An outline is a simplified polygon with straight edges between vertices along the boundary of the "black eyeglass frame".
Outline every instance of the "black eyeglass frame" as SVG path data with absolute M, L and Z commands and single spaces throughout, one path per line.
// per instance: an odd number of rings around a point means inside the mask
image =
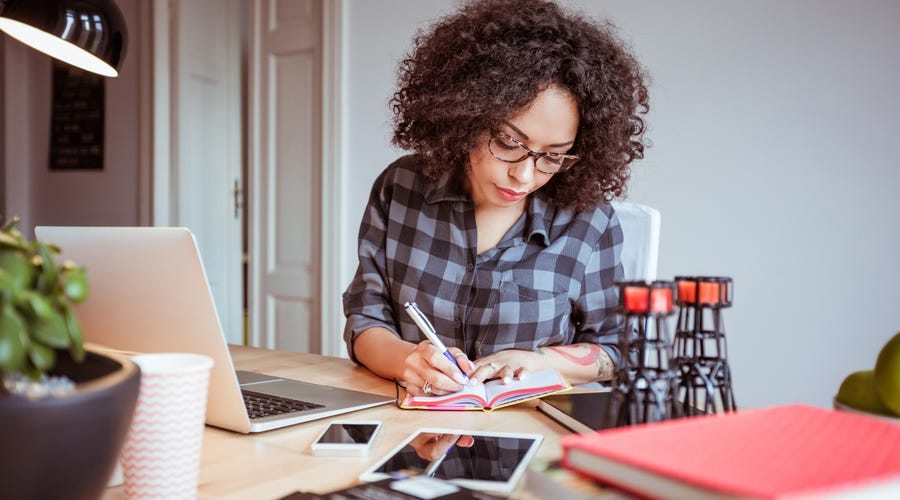
M 535 169 L 542 173 L 550 175 L 564 172 L 570 168 L 580 160 L 580 156 L 551 152 L 537 152 L 533 151 L 520 141 L 508 134 L 498 131 L 494 131 L 488 141 L 488 148 L 491 154 L 497 159 L 506 163 L 518 163 L 525 160 L 529 157 L 535 157 Z M 500 157 L 493 150 L 492 145 L 494 140 L 505 139 L 515 144 L 524 150 L 525 152 L 521 157 L 515 160 L 508 160 Z M 538 161 L 541 157 L 545 157 L 553 163 L 556 158 L 561 161 L 572 160 L 568 165 L 559 164 L 559 169 L 553 172 L 549 172 L 540 168 Z

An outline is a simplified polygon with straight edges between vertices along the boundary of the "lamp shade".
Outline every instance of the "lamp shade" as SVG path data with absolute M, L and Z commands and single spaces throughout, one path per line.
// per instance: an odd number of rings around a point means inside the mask
M 124 58 L 127 42 L 126 26 L 123 15 L 113 0 L 10 0 L 6 1 L 0 0 L 0 29 L 12 37 L 48 55 L 83 69 L 106 76 L 115 77 Z

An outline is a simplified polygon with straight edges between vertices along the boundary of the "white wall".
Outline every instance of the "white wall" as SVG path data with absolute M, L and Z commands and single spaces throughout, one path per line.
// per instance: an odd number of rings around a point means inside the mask
M 34 150 L 40 148 L 47 149 L 47 144 L 39 143 L 33 111 L 40 103 L 40 87 L 31 83 L 40 79 L 44 73 L 37 70 L 36 57 L 32 55 L 33 50 L 1 33 L 0 36 L 1 48 L 4 52 L 4 113 L 2 117 L 4 124 L 4 188 L 5 192 L 3 212 L 4 221 L 13 217 L 19 217 L 21 231 L 26 232 L 30 226 L 33 201 L 30 199 L 31 180 L 33 176 Z M 49 118 L 45 121 L 49 124 Z
M 735 280 L 735 302 L 725 317 L 737 404 L 752 407 L 799 401 L 828 407 L 844 374 L 872 366 L 881 345 L 900 328 L 898 293 L 900 233 L 893 222 L 900 211 L 900 142 L 896 138 L 900 106 L 900 68 L 895 59 L 900 47 L 900 3 L 884 0 L 855 3 L 842 0 L 749 1 L 586 1 L 571 2 L 597 17 L 608 16 L 616 23 L 652 76 L 648 137 L 653 143 L 644 160 L 635 164 L 629 198 L 660 208 L 663 217 L 659 275 L 662 280 L 678 275 L 728 275 Z M 417 26 L 453 8 L 450 0 L 347 0 L 346 184 L 343 229 L 345 241 L 354 241 L 370 184 L 385 166 L 403 152 L 391 149 L 388 100 L 394 89 L 396 64 L 408 48 Z M 348 283 L 356 266 L 353 247 L 343 248 L 343 282 Z

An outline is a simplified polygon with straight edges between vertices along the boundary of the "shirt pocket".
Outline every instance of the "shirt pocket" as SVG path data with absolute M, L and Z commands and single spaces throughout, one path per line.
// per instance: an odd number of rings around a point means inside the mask
M 484 339 L 483 347 L 491 352 L 511 348 L 531 350 L 546 345 L 567 343 L 571 328 L 570 324 L 571 308 L 567 293 L 563 292 L 523 287 L 509 281 L 500 282 L 498 300 L 493 310 L 491 324 L 494 335 L 494 339 Z

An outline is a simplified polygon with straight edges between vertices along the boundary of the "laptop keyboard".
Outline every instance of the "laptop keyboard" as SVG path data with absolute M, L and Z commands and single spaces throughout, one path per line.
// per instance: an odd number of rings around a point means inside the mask
M 303 411 L 324 407 L 324 405 L 298 400 L 279 397 L 246 390 L 242 390 L 244 403 L 248 411 L 249 417 L 253 419 Z

